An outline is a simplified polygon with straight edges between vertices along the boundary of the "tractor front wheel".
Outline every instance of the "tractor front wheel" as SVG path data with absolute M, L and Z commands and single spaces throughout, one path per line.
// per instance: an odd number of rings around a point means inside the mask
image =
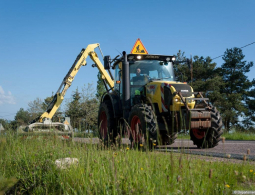
M 137 146 L 139 148 L 147 148 L 152 149 L 153 146 L 156 146 L 157 140 L 157 129 L 156 118 L 151 107 L 145 104 L 136 104 L 132 109 L 130 113 L 129 120 L 130 130 L 130 136 L 131 146 L 133 147 Z
M 199 129 L 191 129 L 190 132 L 191 139 L 193 142 L 195 146 L 196 144 L 198 148 L 212 148 L 218 145 L 219 140 L 220 142 L 220 137 L 223 133 L 223 131 L 221 129 L 223 124 L 222 123 L 222 119 L 220 115 L 220 114 L 215 107 L 212 107 L 211 111 L 210 109 L 211 115 L 211 127 L 205 130 Z
M 115 138 L 117 133 L 116 128 L 115 122 L 113 109 L 112 106 L 111 101 L 107 100 L 107 101 L 102 102 L 99 108 L 98 117 L 98 126 L 100 139 L 101 139 L 105 142 L 109 143 L 109 141 L 115 143 Z

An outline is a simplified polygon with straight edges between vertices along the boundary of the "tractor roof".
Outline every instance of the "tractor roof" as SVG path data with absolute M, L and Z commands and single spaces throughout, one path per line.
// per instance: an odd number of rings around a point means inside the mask
M 128 61 L 132 61 L 147 60 L 154 60 L 165 61 L 169 61 L 171 62 L 175 60 L 175 56 L 171 55 L 165 55 L 149 54 L 128 54 L 127 57 Z M 121 61 L 122 61 L 123 57 L 121 57 L 115 61 L 112 67 L 114 69 L 117 64 Z

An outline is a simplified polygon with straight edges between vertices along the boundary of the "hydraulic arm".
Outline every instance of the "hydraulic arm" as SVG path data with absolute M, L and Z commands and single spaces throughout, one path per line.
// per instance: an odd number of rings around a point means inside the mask
M 95 44 L 89 44 L 86 49 L 82 49 L 80 53 L 77 57 L 75 61 L 65 77 L 64 78 L 61 84 L 52 101 L 48 106 L 46 111 L 40 116 L 33 121 L 32 122 L 32 123 L 37 122 L 43 122 L 43 119 L 47 118 L 51 119 L 53 117 L 57 110 L 60 106 L 63 100 L 67 90 L 71 85 L 76 75 L 81 67 L 82 66 L 86 66 L 86 60 L 88 56 L 94 61 L 102 76 L 102 77 L 106 82 L 112 90 L 114 86 L 114 82 L 111 76 L 107 73 L 94 50 L 101 45 L 97 43 Z

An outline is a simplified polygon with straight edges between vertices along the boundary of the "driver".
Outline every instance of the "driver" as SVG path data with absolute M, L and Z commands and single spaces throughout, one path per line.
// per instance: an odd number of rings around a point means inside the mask
M 148 81 L 147 82 L 148 78 L 144 75 L 141 75 L 141 70 L 142 69 L 138 68 L 136 70 L 136 76 L 132 78 L 132 80 L 134 83 L 134 85 L 143 85 L 147 83 Z
M 136 76 L 138 77 L 142 75 L 140 75 L 141 73 L 141 69 L 139 68 L 137 68 L 136 72 Z

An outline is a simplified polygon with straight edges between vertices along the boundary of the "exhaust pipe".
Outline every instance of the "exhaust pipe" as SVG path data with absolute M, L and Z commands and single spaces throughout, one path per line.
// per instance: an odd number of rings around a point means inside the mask
M 129 62 L 127 60 L 127 55 L 125 51 L 123 51 L 123 64 L 122 69 L 123 73 L 122 78 L 122 82 L 123 98 L 122 103 L 123 111 L 123 115 L 124 119 L 128 121 L 129 113 L 131 105 L 130 104 L 130 81 L 129 66 Z

